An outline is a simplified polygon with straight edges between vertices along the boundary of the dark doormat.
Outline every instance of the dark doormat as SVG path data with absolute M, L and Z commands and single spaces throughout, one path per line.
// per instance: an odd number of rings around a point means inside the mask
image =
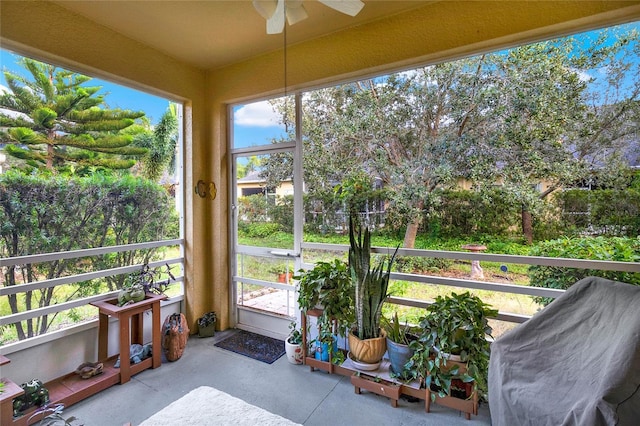
M 213 345 L 269 364 L 271 364 L 285 353 L 284 341 L 242 330 L 239 331 L 219 342 Z

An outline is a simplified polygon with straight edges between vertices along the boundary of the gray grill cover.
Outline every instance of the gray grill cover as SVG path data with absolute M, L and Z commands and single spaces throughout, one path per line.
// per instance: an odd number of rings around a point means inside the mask
M 493 425 L 515 426 L 524 425 L 640 425 L 640 287 L 594 277 L 588 277 L 576 283 L 562 295 L 528 321 L 502 336 L 492 344 L 489 371 L 489 403 Z

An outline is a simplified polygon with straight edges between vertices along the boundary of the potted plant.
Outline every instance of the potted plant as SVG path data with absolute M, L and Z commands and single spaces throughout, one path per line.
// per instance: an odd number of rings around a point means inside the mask
M 386 342 L 385 331 L 380 326 L 382 307 L 388 295 L 387 291 L 391 269 L 397 250 L 391 258 L 384 258 L 371 268 L 371 240 L 369 228 L 365 226 L 358 226 L 358 230 L 354 230 L 354 219 L 350 216 L 349 231 L 350 240 L 349 259 L 349 267 L 354 288 L 355 316 L 356 322 L 348 337 L 351 356 L 354 360 L 361 363 L 376 364 L 380 362 L 386 350 Z
M 343 352 L 338 350 L 336 334 L 336 330 L 334 330 L 335 321 L 325 311 L 318 319 L 318 337 L 311 342 L 315 344 L 315 352 L 314 357 L 321 361 L 328 362 L 330 361 L 334 364 L 342 364 L 345 358 Z
M 215 332 L 215 324 L 217 320 L 217 316 L 214 310 L 205 314 L 197 320 L 198 326 L 198 336 L 202 338 L 203 337 L 210 337 L 214 336 Z
M 277 282 L 282 283 L 290 283 L 293 276 L 293 271 L 288 268 L 287 264 L 278 263 L 271 267 L 269 271 L 276 274 L 277 278 Z
M 498 312 L 475 295 L 466 292 L 459 295 L 455 293 L 445 297 L 438 296 L 433 304 L 429 305 L 427 315 L 419 319 L 422 332 L 417 340 L 410 345 L 415 352 L 411 360 L 411 367 L 424 382 L 426 387 L 433 391 L 432 398 L 450 395 L 452 380 L 457 379 L 463 383 L 473 383 L 474 390 L 482 393 L 486 392 L 489 355 L 490 351 L 487 336 L 491 335 L 492 328 L 488 325 L 488 317 L 496 316 Z
M 334 258 L 333 262 L 317 262 L 311 270 L 299 270 L 294 279 L 299 280 L 298 287 L 298 305 L 304 313 L 311 309 L 317 308 L 322 309 L 326 317 L 336 321 L 339 334 L 344 336 L 344 330 L 353 323 L 353 289 L 346 262 Z
M 400 322 L 396 311 L 390 320 L 383 316 L 382 321 L 386 334 L 387 351 L 390 363 L 390 372 L 393 377 L 397 377 L 403 379 L 410 379 L 411 375 L 409 370 L 406 365 L 412 357 L 414 352 L 410 347 L 410 343 L 418 339 L 418 331 L 417 327 L 409 326 L 407 321 L 403 326 Z
M 172 274 L 169 265 L 165 263 L 167 278 L 162 280 L 157 280 L 161 272 L 157 269 L 151 269 L 146 262 L 139 271 L 129 274 L 126 278 L 118 295 L 118 306 L 123 306 L 144 300 L 148 293 L 163 294 L 172 281 L 175 281 L 175 277 Z
M 302 344 L 302 335 L 301 331 L 297 329 L 297 325 L 295 321 L 294 321 L 289 324 L 289 328 L 291 331 L 289 335 L 285 340 L 285 350 L 288 361 L 293 364 L 302 364 L 303 360 L 303 354 L 301 346 Z

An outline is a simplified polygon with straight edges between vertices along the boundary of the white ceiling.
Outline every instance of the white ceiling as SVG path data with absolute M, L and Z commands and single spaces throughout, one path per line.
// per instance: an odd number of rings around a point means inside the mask
M 203 69 L 214 69 L 282 48 L 284 44 L 284 34 L 267 35 L 265 21 L 254 8 L 251 0 L 151 0 L 119 1 L 53 0 L 65 8 L 174 58 Z M 355 18 L 336 11 L 315 0 L 304 0 L 303 4 L 309 14 L 308 18 L 292 26 L 287 25 L 286 34 L 288 45 L 320 37 L 348 27 L 375 20 L 424 5 L 434 1 L 374 0 L 364 0 L 365 6 Z

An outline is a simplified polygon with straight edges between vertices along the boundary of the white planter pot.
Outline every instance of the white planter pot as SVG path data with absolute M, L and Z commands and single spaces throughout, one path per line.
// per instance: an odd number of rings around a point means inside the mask
M 303 360 L 303 356 L 302 349 L 300 344 L 293 344 L 289 343 L 288 338 L 285 342 L 285 350 L 288 362 L 295 364 L 302 364 Z

